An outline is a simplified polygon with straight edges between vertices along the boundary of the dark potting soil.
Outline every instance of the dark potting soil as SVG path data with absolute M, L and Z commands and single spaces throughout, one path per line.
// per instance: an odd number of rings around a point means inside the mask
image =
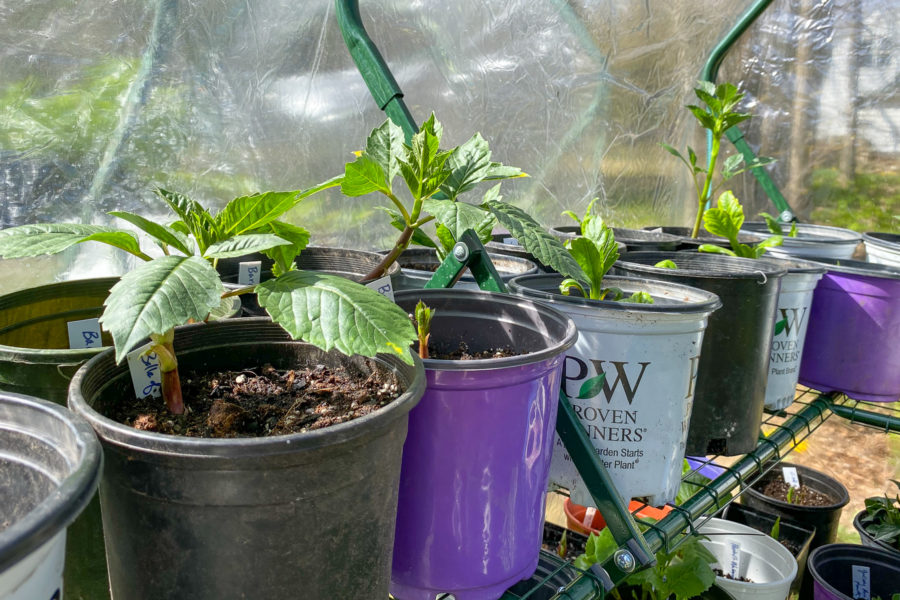
M 729 580 L 744 582 L 748 582 L 752 583 L 752 580 L 744 577 L 734 577 L 729 574 L 725 574 L 722 570 L 718 569 L 713 569 L 717 576 L 722 577 Z
M 566 560 L 572 560 L 585 552 L 586 547 L 587 537 L 579 533 L 556 526 L 545 524 L 543 532 L 542 543 L 542 549 L 546 550 L 555 554 Z M 566 542 L 564 552 L 561 546 L 562 538 L 564 531 L 566 535 Z
M 801 484 L 800 488 L 794 491 L 791 501 L 792 504 L 815 507 L 824 506 L 830 506 L 836 504 L 837 500 L 828 495 Z M 762 493 L 767 496 L 787 503 L 787 496 L 790 486 L 784 480 L 780 473 L 764 486 Z
M 185 414 L 171 415 L 160 398 L 147 397 L 136 402 L 120 403 L 100 408 L 103 414 L 119 422 L 142 430 L 193 437 L 216 438 L 261 437 L 311 431 L 346 422 L 370 413 L 388 404 L 403 393 L 394 374 L 373 368 L 368 377 L 352 376 L 342 369 L 335 369 L 321 365 L 293 370 L 277 370 L 269 364 L 260 368 L 212 373 L 185 372 L 181 374 L 182 394 L 185 406 Z
M 524 353 L 516 353 L 510 348 L 493 348 L 477 351 L 469 349 L 468 345 L 464 342 L 460 342 L 457 348 L 451 351 L 447 351 L 442 348 L 436 348 L 429 343 L 429 358 L 447 360 L 475 360 L 515 356 Z

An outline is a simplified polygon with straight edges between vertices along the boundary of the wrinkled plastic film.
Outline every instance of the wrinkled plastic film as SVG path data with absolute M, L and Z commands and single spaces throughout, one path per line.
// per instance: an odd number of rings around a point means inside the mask
M 332 0 L 189 1 L 181 0 L 16 3 L 0 0 L 0 226 L 59 220 L 108 223 L 107 210 L 130 210 L 164 221 L 174 220 L 150 191 L 155 185 L 179 191 L 218 208 L 235 196 L 263 190 L 305 188 L 341 172 L 372 128 L 384 120 L 343 43 Z M 687 224 L 695 207 L 688 171 L 658 145 L 664 141 L 682 149 L 689 144 L 705 156 L 705 138 L 683 105 L 694 101 L 691 90 L 709 53 L 751 3 L 677 2 L 552 1 L 542 2 L 483 0 L 452 3 L 360 0 L 363 22 L 390 66 L 413 116 L 421 123 L 433 110 L 445 127 L 445 146 L 461 143 L 478 130 L 492 143 L 492 159 L 523 168 L 531 177 L 503 183 L 504 198 L 529 210 L 546 225 L 564 224 L 563 210 L 581 211 L 597 195 L 601 211 L 614 225 Z M 747 108 L 758 116 L 745 127 L 746 139 L 761 153 L 779 158 L 769 171 L 801 218 L 815 217 L 815 196 L 807 192 L 814 177 L 831 177 L 852 130 L 856 132 L 855 170 L 863 172 L 876 164 L 896 164 L 898 145 L 896 102 L 896 21 L 889 0 L 861 3 L 862 37 L 848 47 L 854 3 L 798 0 L 772 4 L 725 59 L 720 78 L 739 82 L 748 92 Z M 287 219 L 313 231 L 313 243 L 370 249 L 386 247 L 395 236 L 376 196 L 350 199 L 331 189 L 305 200 Z M 90 244 L 28 275 L 49 280 L 130 268 L 121 253 Z M 768 205 L 755 179 L 741 175 L 731 184 L 751 215 Z M 853 60 L 858 62 L 857 127 L 853 128 L 845 78 Z M 23 270 L 12 261 L 0 261 L 0 270 Z

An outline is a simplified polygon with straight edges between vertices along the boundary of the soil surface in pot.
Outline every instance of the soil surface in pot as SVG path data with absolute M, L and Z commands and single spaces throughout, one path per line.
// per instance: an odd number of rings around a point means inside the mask
M 215 438 L 260 437 L 305 432 L 343 423 L 368 414 L 388 404 L 403 393 L 395 376 L 382 370 L 373 368 L 369 377 L 352 376 L 342 369 L 334 369 L 321 365 L 293 370 L 278 370 L 268 364 L 259 368 L 211 373 L 190 371 L 180 374 L 186 413 L 179 415 L 172 415 L 159 398 L 147 397 L 138 401 L 99 407 L 104 415 L 119 422 L 142 430 L 193 437 Z
M 836 504 L 837 500 L 828 495 L 801 484 L 800 488 L 794 492 L 790 503 L 803 506 L 830 506 Z M 768 482 L 762 490 L 763 494 L 770 497 L 784 502 L 788 502 L 787 497 L 790 487 L 779 473 L 775 478 Z
M 724 573 L 721 569 L 713 569 L 716 575 L 725 579 L 736 581 L 744 582 L 753 583 L 753 580 L 743 577 L 733 577 L 732 575 Z
M 566 560 L 573 560 L 577 557 L 585 552 L 586 548 L 587 537 L 571 530 L 554 527 L 545 526 L 543 531 L 542 548 Z M 561 546 L 563 532 L 566 536 L 566 542 L 564 552 Z
M 494 348 L 478 351 L 470 350 L 467 344 L 461 341 L 455 350 L 448 350 L 445 348 L 438 348 L 431 344 L 428 344 L 428 348 L 429 358 L 445 360 L 475 360 L 510 357 L 525 353 L 517 353 L 508 348 Z M 418 344 L 415 345 L 416 352 L 418 352 Z

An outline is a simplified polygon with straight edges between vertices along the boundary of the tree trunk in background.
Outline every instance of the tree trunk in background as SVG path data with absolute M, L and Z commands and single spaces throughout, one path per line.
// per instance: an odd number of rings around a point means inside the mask
M 843 182 L 848 183 L 855 178 L 856 170 L 857 137 L 858 131 L 860 53 L 864 51 L 861 45 L 863 29 L 861 0 L 850 0 L 846 26 L 850 49 L 848 69 L 849 89 L 849 102 L 847 108 L 849 112 L 847 137 L 840 153 L 839 166 Z

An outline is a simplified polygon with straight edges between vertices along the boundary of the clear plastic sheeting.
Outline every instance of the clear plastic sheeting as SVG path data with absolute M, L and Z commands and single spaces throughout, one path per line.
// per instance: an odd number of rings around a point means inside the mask
M 384 120 L 343 43 L 332 0 L 79 0 L 0 1 L 0 227 L 55 220 L 109 223 L 108 210 L 129 210 L 162 220 L 173 219 L 150 191 L 157 186 L 187 194 L 216 208 L 238 195 L 272 189 L 302 189 L 340 173 L 373 127 Z M 683 149 L 688 143 L 704 156 L 705 137 L 683 105 L 695 102 L 691 91 L 710 52 L 752 2 L 657 0 L 625 3 L 612 0 L 462 0 L 458 1 L 360 0 L 363 21 L 390 66 L 414 117 L 421 123 L 433 110 L 444 125 L 446 145 L 461 143 L 478 130 L 492 143 L 493 159 L 523 168 L 531 177 L 503 183 L 504 198 L 528 209 L 547 226 L 563 223 L 562 210 L 581 212 L 596 195 L 603 214 L 615 225 L 687 224 L 694 209 L 694 192 L 686 169 L 658 146 L 663 140 Z M 759 116 L 743 129 L 752 147 L 779 160 L 768 170 L 802 219 L 816 218 L 817 201 L 830 200 L 813 186 L 825 179 L 838 189 L 858 173 L 897 172 L 900 118 L 897 0 L 793 0 L 773 3 L 726 57 L 720 78 L 738 82 L 748 93 L 747 109 Z M 313 231 L 313 243 L 383 249 L 394 236 L 377 196 L 349 199 L 332 190 L 306 199 L 288 219 Z M 59 260 L 31 261 L 47 267 L 29 269 L 29 277 L 55 279 L 128 269 L 124 258 L 92 244 Z M 752 214 L 770 206 L 754 178 L 744 175 L 732 185 Z M 0 261 L 0 269 L 21 269 L 17 261 Z

